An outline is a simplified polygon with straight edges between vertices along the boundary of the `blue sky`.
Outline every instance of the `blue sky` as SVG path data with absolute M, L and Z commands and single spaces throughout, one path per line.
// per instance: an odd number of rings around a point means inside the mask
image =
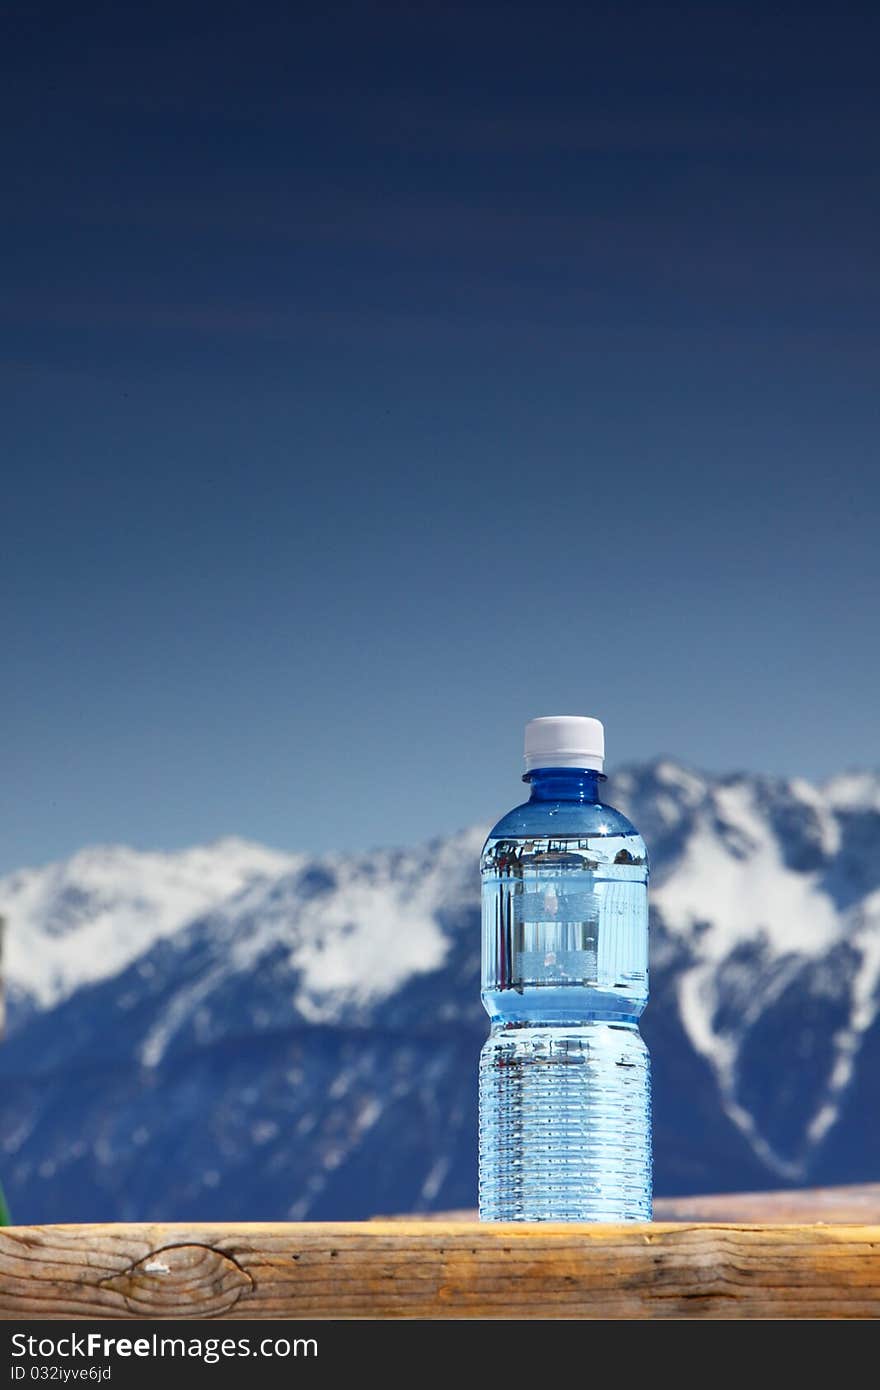
M 878 765 L 878 288 L 880 115 L 874 72 L 880 18 L 872 8 L 583 6 L 158 6 L 140 15 L 107 4 L 71 11 L 13 4 L 4 48 L 4 292 L 0 306 L 3 484 L 0 868 L 45 860 L 97 840 L 172 847 L 231 832 L 310 850 L 409 841 L 492 817 L 517 797 L 522 722 L 537 713 L 593 712 L 606 720 L 611 764 L 667 752 L 697 766 L 821 777 L 850 765 Z

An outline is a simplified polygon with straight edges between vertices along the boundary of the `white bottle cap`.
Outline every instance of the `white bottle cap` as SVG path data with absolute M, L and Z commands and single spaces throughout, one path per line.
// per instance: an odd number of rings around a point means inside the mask
M 527 771 L 544 767 L 571 767 L 602 771 L 604 764 L 604 727 L 598 719 L 582 716 L 552 716 L 535 718 L 528 722 L 525 729 L 525 762 Z

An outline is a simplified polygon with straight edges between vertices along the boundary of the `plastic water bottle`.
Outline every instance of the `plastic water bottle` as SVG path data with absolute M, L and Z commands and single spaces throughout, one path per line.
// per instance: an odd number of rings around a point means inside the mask
M 637 1025 L 647 1000 L 647 854 L 636 828 L 619 812 L 600 802 L 604 757 L 604 726 L 592 717 L 560 716 L 532 720 L 526 727 L 524 780 L 530 784 L 530 799 L 504 816 L 491 832 L 482 854 L 482 1000 L 492 1023 L 480 1060 L 480 1218 L 497 1221 L 646 1221 L 652 1212 L 649 1056 Z

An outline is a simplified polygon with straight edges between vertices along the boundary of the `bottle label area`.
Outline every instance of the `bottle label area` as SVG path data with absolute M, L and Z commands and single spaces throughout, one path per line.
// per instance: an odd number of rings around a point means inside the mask
M 525 890 L 512 896 L 514 922 L 510 942 L 509 987 L 513 988 L 551 983 L 596 983 L 598 976 L 598 947 L 600 899 L 595 890 L 566 891 L 566 885 L 561 882 L 544 885 L 539 892 Z
M 647 993 L 647 867 L 617 842 L 611 862 L 601 863 L 603 847 L 592 841 L 513 844 L 509 842 L 487 847 L 483 871 L 484 994 L 587 990 L 612 993 L 638 1013 Z M 506 1008 L 491 1006 L 492 1017 L 503 1016 Z M 523 1009 L 513 1006 L 513 1016 L 522 1019 Z

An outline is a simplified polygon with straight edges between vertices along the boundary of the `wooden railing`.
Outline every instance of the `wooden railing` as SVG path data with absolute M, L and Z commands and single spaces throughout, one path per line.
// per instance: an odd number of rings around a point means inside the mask
M 0 1315 L 4 1318 L 321 1318 L 344 1317 L 434 1318 L 455 1317 L 677 1318 L 880 1317 L 880 1210 L 880 1187 L 811 1194 L 761 1194 L 748 1198 L 693 1198 L 705 1219 L 622 1226 L 479 1225 L 468 1221 L 384 1221 L 334 1224 L 136 1225 L 13 1227 L 0 1231 Z M 710 1203 L 751 1201 L 756 1221 L 706 1219 Z M 799 1211 L 800 1224 L 781 1224 L 773 1213 Z M 804 1224 L 804 1212 L 811 1212 L 818 1224 Z

